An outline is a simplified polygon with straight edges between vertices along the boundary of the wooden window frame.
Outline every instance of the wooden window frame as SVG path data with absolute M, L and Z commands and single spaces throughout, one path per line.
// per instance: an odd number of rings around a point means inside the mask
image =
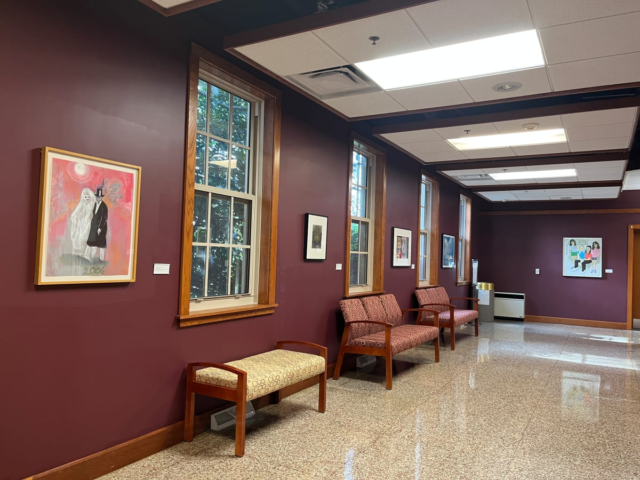
M 460 202 L 462 198 L 466 199 L 465 231 L 464 246 L 463 244 L 464 252 L 464 269 L 463 274 L 464 276 L 462 280 L 459 278 L 457 268 L 460 262 L 459 241 L 456 244 L 456 257 L 457 261 L 456 270 L 456 285 L 459 286 L 469 285 L 471 282 L 471 226 L 472 217 L 471 219 L 472 200 L 470 196 L 460 193 Z M 460 230 L 458 229 L 458 235 Z
M 348 160 L 349 164 L 347 202 L 346 246 L 344 298 L 353 298 L 384 293 L 384 259 L 385 237 L 386 195 L 386 177 L 387 173 L 386 156 L 386 151 L 370 140 L 352 131 L 350 139 Z M 369 234 L 373 241 L 373 257 L 371 273 L 372 277 L 371 290 L 351 292 L 349 283 L 351 226 L 351 200 L 354 146 L 356 141 L 368 152 L 375 157 L 374 198 L 373 237 Z
M 418 224 L 417 228 L 418 234 L 418 238 L 416 244 L 416 257 L 418 260 L 418 267 L 416 270 L 416 286 L 420 288 L 434 286 L 438 286 L 438 279 L 440 248 L 440 190 L 438 180 L 427 172 L 422 169 L 420 177 L 419 193 L 418 216 Z M 431 202 L 429 252 L 429 279 L 425 281 L 420 281 L 420 257 L 421 215 L 421 194 L 422 176 L 425 176 L 431 184 Z
M 281 107 L 281 92 L 262 81 L 197 45 L 192 43 L 189 67 L 189 78 L 185 162 L 179 305 L 177 319 L 180 327 L 184 327 L 271 314 L 275 313 L 276 272 L 278 205 L 280 159 Z M 262 173 L 260 181 L 259 203 L 260 207 L 259 262 L 257 266 L 258 284 L 255 304 L 225 308 L 219 308 L 190 312 L 191 266 L 195 183 L 198 82 L 201 70 L 261 99 L 263 103 Z

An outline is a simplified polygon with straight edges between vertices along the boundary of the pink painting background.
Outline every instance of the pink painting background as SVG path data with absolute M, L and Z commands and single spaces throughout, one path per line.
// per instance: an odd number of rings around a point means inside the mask
M 88 188 L 95 194 L 96 190 L 103 182 L 104 202 L 108 208 L 106 260 L 104 275 L 129 275 L 131 236 L 131 226 L 134 186 L 134 174 L 88 164 L 82 162 L 75 162 L 53 157 L 52 162 L 52 174 L 50 192 L 48 236 L 48 253 L 46 269 L 47 276 L 61 276 L 68 275 L 61 262 L 62 256 L 71 254 L 73 250 L 69 232 L 69 218 L 79 202 L 83 188 Z M 77 163 L 81 163 L 86 169 L 84 173 L 78 173 L 75 167 Z

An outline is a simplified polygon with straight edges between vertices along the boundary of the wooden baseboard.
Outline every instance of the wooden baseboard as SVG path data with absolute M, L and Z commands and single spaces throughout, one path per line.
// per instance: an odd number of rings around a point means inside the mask
M 576 319 L 569 318 L 526 315 L 525 318 L 525 322 L 530 322 L 558 324 L 581 326 L 600 328 L 621 329 L 627 329 L 627 324 L 615 322 L 599 321 Z
M 33 476 L 25 480 L 83 480 L 94 479 L 135 462 L 173 446 L 183 441 L 184 433 L 184 420 L 110 448 Z M 210 416 L 214 413 L 232 406 L 232 402 L 215 409 L 196 415 L 194 425 L 194 436 L 207 431 L 210 427 Z M 281 398 L 285 398 L 318 383 L 318 378 L 314 377 L 281 390 Z M 257 411 L 272 403 L 270 394 L 251 401 Z M 327 374 L 329 379 L 333 374 L 335 364 L 328 365 Z

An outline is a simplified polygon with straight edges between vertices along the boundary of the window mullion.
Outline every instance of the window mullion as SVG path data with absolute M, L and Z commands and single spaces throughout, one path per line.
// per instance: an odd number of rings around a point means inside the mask
M 207 196 L 207 225 L 206 242 L 207 246 L 205 248 L 206 252 L 205 259 L 205 280 L 204 297 L 208 297 L 208 272 L 209 264 L 210 246 L 211 216 L 211 202 L 212 200 L 210 192 Z

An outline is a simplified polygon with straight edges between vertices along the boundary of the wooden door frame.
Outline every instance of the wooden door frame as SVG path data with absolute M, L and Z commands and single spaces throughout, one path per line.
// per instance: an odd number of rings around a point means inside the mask
M 628 226 L 628 254 L 627 293 L 627 329 L 630 330 L 633 328 L 633 283 L 634 247 L 634 240 L 635 230 L 640 231 L 640 224 L 633 224 Z

